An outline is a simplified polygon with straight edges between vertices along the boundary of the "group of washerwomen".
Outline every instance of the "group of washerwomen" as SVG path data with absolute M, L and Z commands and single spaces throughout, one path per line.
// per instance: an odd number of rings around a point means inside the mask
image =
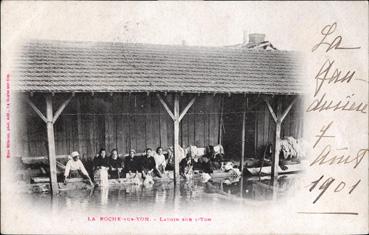
M 99 172 L 100 169 L 107 169 L 108 173 L 110 179 L 125 178 L 127 174 L 131 175 L 132 174 L 141 173 L 144 180 L 147 176 L 161 178 L 166 172 L 166 170 L 174 170 L 174 163 L 173 154 L 168 154 L 169 156 L 166 160 L 162 147 L 157 147 L 155 154 L 151 148 L 146 148 L 144 156 L 135 156 L 136 153 L 134 149 L 130 150 L 129 155 L 122 160 L 119 156 L 117 149 L 113 149 L 110 156 L 108 157 L 105 148 L 100 149 L 99 154 L 93 160 L 93 173 Z M 181 176 L 187 178 L 191 176 L 194 170 L 198 170 L 207 173 L 212 173 L 213 170 L 220 169 L 223 161 L 223 154 L 216 154 L 211 145 L 207 152 L 207 153 L 197 161 L 194 160 L 190 152 L 180 161 L 179 166 Z M 91 185 L 94 185 L 88 173 L 83 164 L 79 158 L 79 153 L 75 151 L 71 153 L 72 160 L 71 158 L 67 163 L 64 175 L 65 179 L 84 176 L 89 179 Z

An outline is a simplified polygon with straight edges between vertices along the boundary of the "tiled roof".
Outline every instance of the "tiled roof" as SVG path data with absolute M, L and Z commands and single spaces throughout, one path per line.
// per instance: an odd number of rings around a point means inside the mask
M 155 92 L 216 93 L 256 93 L 279 94 L 295 94 L 302 93 L 302 84 L 298 77 L 299 65 L 296 52 L 260 50 L 253 50 L 238 48 L 178 46 L 103 42 L 33 41 L 26 44 L 18 55 L 16 62 L 16 90 L 34 92 Z

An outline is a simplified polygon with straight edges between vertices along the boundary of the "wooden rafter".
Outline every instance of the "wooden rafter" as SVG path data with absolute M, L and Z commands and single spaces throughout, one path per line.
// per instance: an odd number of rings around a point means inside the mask
M 184 109 L 181 113 L 179 117 L 179 121 L 183 120 L 182 119 L 188 111 L 192 106 L 196 99 L 196 96 L 194 96 Z
M 268 108 L 269 111 L 273 119 L 276 123 L 279 122 L 283 122 L 283 121 L 293 106 L 296 102 L 297 101 L 297 97 L 296 96 L 293 100 L 285 110 L 282 114 L 278 115 L 276 115 L 272 108 L 270 103 L 268 99 L 264 99 Z
M 28 97 L 27 96 L 26 101 L 41 119 L 46 123 L 47 123 L 47 119 L 46 118 L 42 113 Z
M 166 102 L 164 101 L 160 95 L 161 94 L 157 94 L 157 96 L 159 100 L 169 115 L 172 119 L 173 120 L 175 120 L 175 117 L 173 113 L 170 109 Z
M 297 101 L 297 97 L 295 97 L 292 102 L 291 102 L 287 108 L 283 113 L 280 118 L 280 120 L 282 123 L 284 119 L 287 115 L 293 106 L 296 102 Z
M 254 109 L 255 108 L 260 104 L 262 103 L 262 99 L 259 99 L 257 102 L 252 105 L 249 106 L 248 103 L 246 107 L 248 111 L 253 111 Z
M 278 120 L 278 118 L 276 114 L 274 113 L 273 108 L 272 108 L 268 99 L 264 99 L 268 108 L 269 111 L 274 121 L 277 122 Z
M 74 94 L 75 93 L 71 94 L 69 98 L 63 102 L 56 112 L 55 113 L 53 117 L 53 122 L 54 124 L 62 112 L 69 103 L 70 102 L 74 95 Z

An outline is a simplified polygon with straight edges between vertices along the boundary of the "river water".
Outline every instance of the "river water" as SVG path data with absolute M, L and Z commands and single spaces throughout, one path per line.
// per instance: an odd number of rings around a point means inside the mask
M 31 198 L 33 205 L 40 205 L 52 208 L 55 210 L 63 209 L 80 211 L 82 210 L 97 209 L 100 211 L 122 210 L 127 211 L 134 211 L 138 209 L 163 210 L 178 210 L 212 206 L 217 206 L 217 204 L 230 205 L 247 201 L 250 202 L 267 202 L 272 200 L 273 187 L 270 187 L 270 177 L 265 177 L 261 179 L 244 177 L 245 178 L 239 178 L 208 182 L 204 183 L 199 180 L 193 180 L 183 181 L 175 185 L 172 181 L 162 182 L 157 182 L 151 186 L 137 185 L 132 185 L 121 187 L 116 186 L 103 188 L 99 187 L 74 190 L 62 191 L 57 195 L 52 196 L 48 193 L 33 193 L 24 196 Z M 277 198 L 283 198 L 293 189 L 296 183 L 296 175 L 285 175 L 278 178 Z

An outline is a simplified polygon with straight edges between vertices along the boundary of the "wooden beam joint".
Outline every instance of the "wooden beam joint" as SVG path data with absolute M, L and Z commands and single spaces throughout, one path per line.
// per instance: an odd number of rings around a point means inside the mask
M 187 105 L 184 109 L 179 116 L 179 122 L 180 122 L 188 111 L 192 106 L 194 103 L 196 99 L 196 96 L 194 96 Z
M 161 94 L 157 94 L 157 97 L 164 108 L 167 112 L 170 117 L 171 117 L 173 121 L 175 121 L 175 117 L 173 113 L 170 109 L 168 105 L 167 104 L 160 95 Z
M 274 111 L 273 110 L 273 109 L 268 99 L 266 98 L 264 98 L 264 102 L 265 101 L 269 111 L 275 123 L 277 123 L 278 119 L 278 118 Z
M 42 113 L 31 100 L 30 100 L 27 96 L 26 101 L 36 113 L 46 124 L 48 120 L 47 119 Z
M 54 124 L 59 117 L 62 112 L 69 103 L 74 96 L 73 92 L 68 99 L 64 101 L 58 109 L 53 116 L 53 122 Z

